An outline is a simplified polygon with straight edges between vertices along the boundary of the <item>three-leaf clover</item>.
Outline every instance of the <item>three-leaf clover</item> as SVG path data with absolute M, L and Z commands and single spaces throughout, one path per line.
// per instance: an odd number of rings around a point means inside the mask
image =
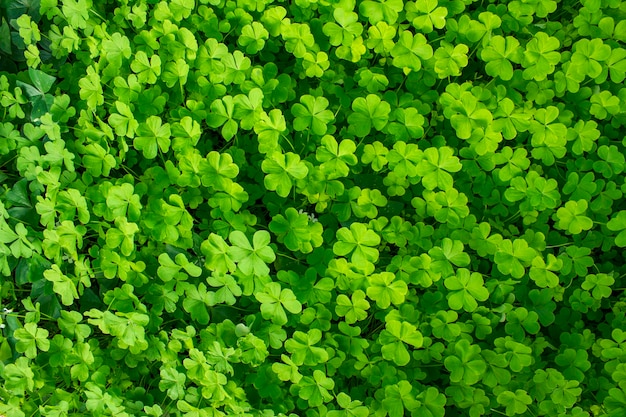
M 410 355 L 405 345 L 406 344 L 419 349 L 423 343 L 423 336 L 414 325 L 405 321 L 390 320 L 386 324 L 386 328 L 380 333 L 379 340 L 382 346 L 381 352 L 384 358 L 392 361 L 399 366 L 404 366 L 408 364 L 410 360 Z
M 317 369 L 313 371 L 313 377 L 305 376 L 297 385 L 293 385 L 294 390 L 298 390 L 298 396 L 308 402 L 309 406 L 314 407 L 320 406 L 324 403 L 329 402 L 334 396 L 328 391 L 332 391 L 335 385 L 333 379 L 327 376 L 326 373 Z
M 350 396 L 344 393 L 345 392 L 340 392 L 336 397 L 338 405 L 343 409 L 339 410 L 332 410 L 327 413 L 328 417 L 367 417 L 370 413 L 369 409 L 363 405 L 362 401 L 355 400 L 353 401 Z
M 402 304 L 405 300 L 405 297 L 408 292 L 408 286 L 402 279 L 396 279 L 395 273 L 384 272 L 373 274 L 368 277 L 369 285 L 366 292 L 368 297 L 376 302 L 377 306 L 383 309 L 388 308 L 391 304 L 398 305 Z
M 557 274 L 563 267 L 563 259 L 558 259 L 552 254 L 547 254 L 547 262 L 540 255 L 533 258 L 529 274 L 531 279 L 535 282 L 536 285 L 542 288 L 553 288 L 559 285 L 559 277 Z
M 426 38 L 422 33 L 414 34 L 406 30 L 401 33 L 397 42 L 391 51 L 393 59 L 392 63 L 396 67 L 402 69 L 407 74 L 413 71 L 419 71 L 422 66 L 422 61 L 426 61 L 433 57 L 433 50 Z
M 138 51 L 135 55 L 135 59 L 132 61 L 130 66 L 133 71 L 137 75 L 139 82 L 143 83 L 152 84 L 156 83 L 157 79 L 161 73 L 161 60 L 158 54 L 152 55 L 149 59 L 145 51 Z
M 329 102 L 325 97 L 314 97 L 310 95 L 305 95 L 300 98 L 300 103 L 295 103 L 292 107 L 291 111 L 295 118 L 293 127 L 297 131 L 301 131 L 309 129 L 315 134 L 320 136 L 325 134 L 328 128 L 327 125 L 334 120 L 333 112 L 327 109 Z
M 431 190 L 437 187 L 443 190 L 448 190 L 452 188 L 453 184 L 453 179 L 449 172 L 457 172 L 461 170 L 462 166 L 457 157 L 453 155 L 453 149 L 447 146 L 439 148 L 429 148 L 424 151 L 423 158 L 417 166 L 416 173 L 422 177 L 422 183 L 426 189 Z
M 410 412 L 417 409 L 421 403 L 416 398 L 415 391 L 412 385 L 407 380 L 402 380 L 397 383 L 391 385 L 387 385 L 384 390 L 384 398 L 382 402 L 384 408 L 390 417 L 403 417 L 405 414 L 405 409 Z
M 359 10 L 362 15 L 368 18 L 370 23 L 374 25 L 382 21 L 392 25 L 398 20 L 398 14 L 404 9 L 404 3 L 400 0 L 365 0 L 359 6 Z
M 108 120 L 110 125 L 114 128 L 116 136 L 125 136 L 129 138 L 133 138 L 140 123 L 135 118 L 134 114 L 130 106 L 125 103 L 116 100 L 115 105 L 117 113 L 111 113 Z
M 391 109 L 390 104 L 382 100 L 379 96 L 374 94 L 369 94 L 365 97 L 358 97 L 353 101 L 352 106 L 353 113 L 348 116 L 348 121 L 350 128 L 357 137 L 366 137 L 370 132 L 372 127 L 379 131 L 383 129 L 388 122 Z
M 335 311 L 339 317 L 345 317 L 345 322 L 349 324 L 353 324 L 368 317 L 367 311 L 370 307 L 369 302 L 365 299 L 366 295 L 362 290 L 357 290 L 349 297 L 344 294 L 337 295 Z
M 495 255 L 494 260 L 499 271 L 504 274 L 509 275 L 515 278 L 521 278 L 525 273 L 525 267 L 529 266 L 537 254 L 536 250 L 528 246 L 528 243 L 523 239 L 516 239 L 513 241 L 506 239 L 502 243 Z
M 513 63 L 517 64 L 521 63 L 522 55 L 519 42 L 516 38 L 509 36 L 505 38 L 499 35 L 491 36 L 487 46 L 482 49 L 480 53 L 481 59 L 486 62 L 485 71 L 490 75 L 494 77 L 498 77 L 505 81 L 512 79 L 514 70 Z
M 454 345 L 454 354 L 446 357 L 444 361 L 444 365 L 450 372 L 450 380 L 453 382 L 461 382 L 467 385 L 472 385 L 480 381 L 487 368 L 487 364 L 480 354 L 481 349 L 478 345 L 472 344 L 467 340 L 461 340 Z
M 564 207 L 559 208 L 553 217 L 557 222 L 556 227 L 562 230 L 565 230 L 571 234 L 579 234 L 584 230 L 590 230 L 593 226 L 593 221 L 585 215 L 588 205 L 587 200 L 579 200 L 577 201 L 569 201 L 565 203 Z
M 554 72 L 555 66 L 559 63 L 561 55 L 557 50 L 560 45 L 559 40 L 555 37 L 550 36 L 544 32 L 538 32 L 526 45 L 522 61 L 522 66 L 526 68 L 523 72 L 524 78 L 528 80 L 533 79 L 537 81 L 542 81 L 550 74 Z
M 515 392 L 509 391 L 504 391 L 500 393 L 497 397 L 497 402 L 501 405 L 506 407 L 506 416 L 512 416 L 525 413 L 532 402 L 532 398 L 527 394 L 527 392 L 521 389 L 517 389 Z
M 594 299 L 600 300 L 603 298 L 609 298 L 612 292 L 611 286 L 616 282 L 612 275 L 604 273 L 600 273 L 598 274 L 590 274 L 585 277 L 585 281 L 581 284 L 581 288 L 585 290 L 590 291 Z
M 445 25 L 445 19 L 448 14 L 448 8 L 439 6 L 438 0 L 427 0 L 419 2 L 411 2 L 406 4 L 407 17 L 415 28 L 421 32 L 426 33 L 432 32 L 434 28 L 443 29 Z
M 365 224 L 355 222 L 350 225 L 350 228 L 344 227 L 340 228 L 337 232 L 337 237 L 338 241 L 333 244 L 333 252 L 339 256 L 345 256 L 351 253 L 351 262 L 358 265 L 367 262 L 376 262 L 378 258 L 379 254 L 377 247 L 380 243 L 380 236 L 374 231 L 369 229 Z
M 288 289 L 281 289 L 280 283 L 272 282 L 264 287 L 262 292 L 255 292 L 255 297 L 261 304 L 261 313 L 264 319 L 269 319 L 274 323 L 278 325 L 286 324 L 288 320 L 285 309 L 293 314 L 299 314 L 302 310 L 302 305 L 296 298 L 292 290 Z
M 308 253 L 312 252 L 314 247 L 319 247 L 323 242 L 322 234 L 323 228 L 319 222 L 312 222 L 309 216 L 305 213 L 297 212 L 294 207 L 289 207 L 285 212 L 285 217 L 281 214 L 275 215 L 269 225 L 269 230 L 278 235 L 279 242 L 284 243 L 289 250 L 296 251 L 300 251 L 304 253 Z
M 263 230 L 255 231 L 251 245 L 245 234 L 238 230 L 234 230 L 229 235 L 229 240 L 232 246 L 228 247 L 228 255 L 236 263 L 239 270 L 246 275 L 266 276 L 270 270 L 267 264 L 274 262 L 276 256 L 273 250 L 269 245 L 271 240 L 270 233 Z
M 328 179 L 333 179 L 348 176 L 350 170 L 349 166 L 353 166 L 357 164 L 358 160 L 354 153 L 356 149 L 356 144 L 351 139 L 345 139 L 338 143 L 336 139 L 330 135 L 325 135 L 321 141 L 321 146 L 316 149 L 316 159 L 320 162 L 322 162 L 321 167 L 322 171 L 326 174 Z
M 145 158 L 154 160 L 159 150 L 164 153 L 168 152 L 171 141 L 171 132 L 169 123 L 163 124 L 161 118 L 157 116 L 150 116 L 145 122 L 140 124 L 137 130 L 133 143 L 134 147 L 142 152 Z
M 15 347 L 18 352 L 23 353 L 27 358 L 34 359 L 37 355 L 38 350 L 45 352 L 49 350 L 50 346 L 50 341 L 48 338 L 49 332 L 45 329 L 39 327 L 34 323 L 26 323 L 23 328 L 15 330 L 13 334 L 16 340 L 16 343 Z
M 329 358 L 328 352 L 322 347 L 315 346 L 322 338 L 322 332 L 318 329 L 312 329 L 307 332 L 295 331 L 292 337 L 285 342 L 285 349 L 292 355 L 291 358 L 293 362 L 296 366 L 306 365 L 307 366 L 315 366 L 318 364 L 327 362 Z
M 269 190 L 275 191 L 280 197 L 287 197 L 292 188 L 294 179 L 302 179 L 306 177 L 308 173 L 308 168 L 300 159 L 299 155 L 289 152 L 285 154 L 279 152 L 275 152 L 263 160 L 261 167 L 266 174 L 264 181 L 265 186 Z
M 62 272 L 58 265 L 53 264 L 50 269 L 46 270 L 43 274 L 46 280 L 52 282 L 54 292 L 61 297 L 61 301 L 63 305 L 68 306 L 72 305 L 75 299 L 79 299 L 79 296 L 75 282 L 69 277 Z
M 465 268 L 461 268 L 457 270 L 457 275 L 446 278 L 444 282 L 445 287 L 449 290 L 447 297 L 450 308 L 457 310 L 464 309 L 465 311 L 472 312 L 478 307 L 477 301 L 486 301 L 489 296 L 489 292 L 484 285 L 484 281 L 480 273 L 472 272 Z

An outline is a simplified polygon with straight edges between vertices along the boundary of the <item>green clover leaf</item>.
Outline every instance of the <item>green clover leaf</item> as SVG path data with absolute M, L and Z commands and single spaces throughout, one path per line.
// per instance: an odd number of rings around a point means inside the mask
M 392 64 L 396 67 L 402 69 L 405 74 L 415 71 L 419 71 L 422 66 L 422 61 L 426 61 L 433 57 L 433 50 L 424 35 L 420 33 L 414 35 L 409 31 L 406 30 L 401 33 L 398 41 L 390 52 L 393 58 Z
M 232 139 L 237 132 L 239 126 L 236 120 L 234 120 L 235 106 L 234 98 L 228 94 L 227 96 L 214 100 L 211 104 L 209 113 L 206 120 L 208 125 L 212 128 L 222 127 L 221 132 L 222 135 L 227 141 Z
M 380 132 L 387 124 L 391 110 L 390 104 L 382 100 L 378 95 L 368 94 L 365 98 L 361 97 L 357 97 L 352 104 L 353 113 L 348 116 L 348 121 L 351 130 L 357 136 L 362 138 L 368 135 L 373 127 Z
M 391 360 L 399 366 L 404 366 L 408 364 L 410 360 L 410 355 L 404 344 L 418 348 L 422 347 L 423 341 L 423 335 L 418 331 L 414 325 L 405 321 L 389 320 L 386 324 L 385 329 L 381 333 L 378 340 L 382 346 L 381 351 L 384 359 Z
M 256 231 L 253 236 L 252 246 L 245 234 L 240 231 L 236 230 L 229 233 L 229 240 L 232 246 L 228 247 L 228 254 L 233 261 L 237 263 L 237 267 L 243 274 L 248 275 L 264 276 L 268 274 L 270 270 L 267 264 L 274 262 L 276 256 L 273 250 L 269 245 L 271 240 L 270 233 L 263 230 Z
M 612 275 L 603 273 L 597 274 L 590 274 L 585 277 L 585 281 L 581 284 L 581 288 L 585 290 L 590 291 L 594 299 L 600 300 L 603 298 L 609 298 L 612 292 L 611 286 L 616 282 Z
M 422 177 L 422 183 L 427 190 L 433 190 L 436 186 L 445 191 L 453 188 L 453 179 L 449 172 L 457 172 L 461 170 L 462 166 L 457 157 L 453 156 L 454 150 L 449 147 L 442 147 L 440 148 L 429 148 L 424 151 L 423 158 L 417 166 L 416 169 L 417 174 Z
M 206 258 L 205 261 L 205 267 L 211 271 L 214 271 L 220 273 L 234 272 L 237 267 L 229 252 L 230 247 L 221 236 L 211 233 L 207 239 L 201 243 L 201 251 Z
M 357 290 L 349 297 L 343 294 L 339 294 L 336 299 L 336 304 L 335 311 L 339 317 L 345 317 L 345 322 L 348 324 L 352 324 L 365 319 L 368 315 L 367 311 L 370 307 L 369 303 L 365 298 L 365 294 L 362 290 Z
M 169 123 L 162 124 L 161 118 L 156 116 L 150 116 L 145 122 L 140 124 L 133 142 L 134 147 L 142 152 L 145 158 L 154 160 L 159 150 L 164 153 L 168 152 L 171 141 L 171 133 Z
M 347 45 L 354 41 L 354 39 L 362 34 L 363 30 L 363 26 L 358 20 L 358 14 L 341 8 L 336 8 L 333 12 L 333 18 L 337 23 L 330 21 L 324 24 L 323 29 L 323 33 L 329 37 L 330 44 L 334 46 Z
M 15 347 L 18 353 L 23 353 L 28 359 L 34 359 L 37 355 L 37 351 L 47 352 L 50 347 L 50 341 L 48 338 L 49 333 L 46 329 L 40 328 L 34 323 L 26 323 L 23 328 L 15 330 L 13 335 L 17 341 Z
M 369 27 L 368 30 L 368 36 L 366 42 L 367 47 L 374 50 L 374 52 L 388 56 L 395 45 L 394 41 L 396 33 L 396 28 L 383 21 Z
M 207 325 L 210 319 L 209 308 L 215 305 L 214 293 L 207 291 L 207 287 L 203 282 L 197 285 L 199 286 L 190 285 L 186 287 L 185 292 L 186 297 L 183 301 L 183 307 L 190 315 L 192 319 L 203 325 Z
M 135 57 L 130 66 L 133 71 L 137 76 L 139 83 L 155 84 L 161 73 L 161 60 L 158 54 L 152 55 L 149 59 L 145 51 L 138 51 L 135 55 Z
M 289 152 L 285 154 L 275 151 L 272 155 L 263 160 L 261 167 L 266 174 L 264 181 L 265 186 L 268 190 L 275 191 L 279 196 L 284 197 L 288 196 L 292 188 L 294 179 L 302 179 L 306 177 L 308 173 L 308 168 L 300 159 L 299 155 Z
M 501 405 L 506 407 L 506 416 L 512 416 L 525 413 L 529 406 L 532 402 L 532 398 L 527 394 L 527 392 L 521 389 L 517 389 L 515 392 L 509 391 L 504 391 L 497 396 L 497 402 Z
M 355 400 L 353 401 L 350 396 L 342 392 L 340 392 L 336 397 L 338 403 L 342 410 L 332 410 L 328 412 L 328 417 L 365 417 L 369 416 L 370 412 L 367 406 L 362 405 L 362 401 Z
M 292 337 L 285 342 L 285 349 L 292 355 L 291 359 L 296 366 L 306 365 L 307 366 L 315 366 L 319 364 L 327 362 L 329 358 L 328 352 L 323 348 L 315 346 L 322 338 L 322 332 L 318 329 L 312 329 L 305 333 L 301 331 L 295 331 Z
M 89 11 L 92 6 L 91 0 L 63 0 L 61 10 L 70 25 L 75 28 L 86 29 L 89 18 Z
M 478 307 L 477 301 L 486 301 L 489 296 L 489 292 L 485 286 L 481 274 L 476 272 L 471 272 L 467 269 L 461 268 L 456 271 L 456 276 L 452 276 L 445 279 L 444 284 L 449 291 L 447 297 L 450 308 L 457 310 L 464 309 L 465 311 L 472 312 Z
M 374 300 L 379 308 L 386 309 L 393 303 L 395 305 L 400 305 L 405 301 L 405 297 L 408 292 L 407 284 L 403 281 L 396 278 L 395 274 L 388 272 L 382 272 L 380 273 L 373 274 L 368 277 L 369 285 L 367 289 L 367 295 L 370 299 Z
M 513 79 L 513 63 L 520 64 L 522 59 L 522 55 L 520 49 L 520 43 L 516 38 L 509 36 L 505 38 L 499 35 L 491 37 L 487 46 L 481 50 L 480 55 L 481 59 L 486 62 L 485 71 L 490 75 L 494 77 L 498 77 L 506 81 Z
M 295 384 L 299 383 L 303 376 L 299 371 L 297 365 L 286 355 L 282 353 L 281 358 L 284 363 L 276 362 L 272 363 L 272 370 L 278 377 L 282 381 L 289 381 Z
M 384 398 L 382 401 L 384 408 L 390 417 L 403 417 L 405 414 L 405 408 L 408 412 L 415 410 L 419 407 L 420 403 L 416 398 L 413 386 L 407 380 L 402 380 L 397 383 L 391 385 L 387 385 L 384 390 Z
M 513 241 L 506 239 L 502 243 L 495 255 L 494 260 L 498 269 L 502 274 L 509 275 L 515 278 L 520 278 L 524 276 L 526 267 L 530 265 L 537 254 L 536 250 L 528 246 L 528 243 L 522 239 L 516 239 Z
M 100 77 L 93 66 L 89 66 L 86 71 L 86 76 L 77 81 L 80 88 L 79 95 L 82 100 L 86 100 L 88 108 L 93 111 L 99 106 L 104 105 L 104 99 L 103 90 Z
M 508 313 L 506 318 L 507 322 L 505 326 L 505 331 L 517 340 L 524 340 L 525 332 L 533 335 L 538 333 L 540 329 L 540 326 L 538 322 L 539 317 L 537 313 L 533 311 L 529 311 L 523 307 L 519 307 Z
M 562 270 L 563 266 L 563 260 L 557 258 L 551 254 L 547 254 L 547 262 L 540 255 L 533 258 L 529 274 L 530 278 L 534 281 L 537 286 L 541 288 L 554 288 L 558 286 L 559 282 L 558 272 Z
M 403 11 L 404 5 L 401 0 L 366 0 L 360 4 L 359 11 L 361 14 L 369 19 L 370 24 L 375 25 L 382 21 L 392 25 L 397 21 L 399 13 Z
M 262 292 L 256 292 L 255 297 L 261 304 L 261 311 L 262 315 L 265 319 L 269 319 L 274 323 L 278 325 L 283 325 L 287 323 L 287 316 L 284 309 L 293 314 L 299 314 L 302 310 L 302 306 L 291 289 L 281 289 L 280 283 L 272 282 L 264 287 Z
M 416 398 L 420 402 L 420 406 L 415 409 L 414 413 L 417 415 L 427 417 L 443 417 L 446 411 L 445 407 L 447 400 L 445 395 L 436 388 L 431 386 L 419 394 Z
M 106 244 L 108 248 L 115 249 L 119 248 L 121 253 L 125 256 L 130 256 L 135 249 L 134 238 L 135 234 L 140 230 L 136 223 L 128 222 L 124 216 L 116 219 L 115 223 L 116 227 L 108 229 L 106 233 Z
M 442 79 L 451 76 L 458 76 L 461 74 L 462 68 L 466 67 L 469 63 L 467 53 L 469 52 L 469 48 L 465 44 L 453 45 L 442 41 L 441 46 L 435 51 L 434 55 L 435 61 L 436 59 L 435 67 L 438 77 Z
M 301 131 L 310 129 L 312 133 L 321 136 L 325 134 L 327 130 L 327 125 L 334 120 L 333 113 L 327 109 L 329 102 L 325 97 L 314 97 L 310 95 L 305 95 L 300 98 L 300 103 L 296 103 L 292 106 L 291 113 L 295 116 L 294 127 L 295 131 Z
M 593 226 L 593 221 L 588 217 L 584 215 L 586 212 L 588 205 L 587 200 L 580 200 L 576 201 L 570 201 L 566 202 L 564 207 L 559 208 L 553 218 L 557 222 L 556 227 L 562 230 L 565 230 L 572 235 L 579 234 L 584 230 L 590 230 Z
M 177 254 L 173 261 L 167 253 L 163 253 L 159 255 L 158 260 L 160 265 L 157 270 L 157 274 L 165 283 L 174 279 L 183 281 L 187 279 L 187 275 L 198 277 L 202 274 L 202 269 L 188 260 L 184 253 Z
M 126 104 L 116 100 L 115 105 L 117 113 L 111 113 L 108 120 L 110 125 L 114 128 L 116 136 L 125 136 L 129 138 L 133 138 L 140 123 L 135 118 L 132 109 Z
M 350 224 L 350 228 L 344 227 L 340 228 L 337 232 L 337 237 L 338 241 L 333 244 L 333 252 L 339 256 L 345 256 L 351 253 L 351 262 L 357 264 L 361 264 L 365 262 L 376 262 L 379 254 L 377 247 L 380 243 L 380 237 L 377 233 L 369 229 L 364 223 L 354 223 Z
M 354 153 L 356 149 L 356 145 L 352 140 L 348 139 L 342 140 L 340 145 L 332 135 L 325 135 L 321 141 L 321 146 L 316 149 L 316 159 L 320 162 L 322 162 L 321 167 L 322 171 L 326 174 L 328 179 L 334 179 L 348 176 L 350 170 L 349 166 L 353 166 L 357 164 L 358 160 Z
M 14 363 L 7 364 L 3 370 L 3 377 L 6 390 L 17 396 L 14 398 L 23 397 L 25 392 L 32 392 L 35 388 L 35 375 L 30 366 L 30 362 L 28 358 L 23 356 L 17 358 Z M 12 411 L 9 407 L 13 405 L 13 415 L 20 416 L 24 416 L 24 414 L 17 403 L 11 399 L 7 399 L 8 406 L 0 405 L 0 410 L 2 410 L 8 417 Z
M 335 385 L 334 381 L 330 378 L 321 370 L 313 370 L 313 378 L 306 376 L 296 385 L 292 386 L 298 390 L 298 396 L 308 402 L 309 406 L 314 407 L 320 406 L 324 403 L 328 402 L 333 399 L 333 395 L 328 391 L 332 391 Z
M 119 217 L 126 217 L 132 221 L 140 220 L 142 205 L 140 201 L 140 196 L 134 193 L 134 188 L 132 184 L 124 183 L 118 186 L 113 186 L 109 189 L 106 200 L 107 212 L 105 217 L 109 220 L 114 220 Z
M 626 247 L 626 211 L 622 210 L 607 223 L 607 228 L 612 231 L 619 232 L 615 239 L 615 244 L 620 247 Z
M 446 278 L 454 274 L 454 270 L 453 265 L 459 267 L 467 267 L 470 263 L 470 258 L 468 254 L 464 252 L 464 246 L 462 242 L 458 240 L 453 240 L 448 238 L 444 238 L 441 243 L 441 246 L 436 246 L 429 250 L 428 253 L 432 258 L 431 271 L 441 277 Z
M 253 22 L 244 26 L 241 31 L 241 34 L 238 39 L 238 44 L 243 47 L 244 47 L 247 54 L 251 55 L 255 54 L 264 48 L 266 40 L 268 39 L 269 33 L 261 23 L 257 22 Z
M 44 271 L 43 275 L 46 280 L 52 282 L 54 292 L 61 297 L 61 301 L 63 305 L 68 306 L 73 304 L 75 299 L 79 299 L 76 283 L 61 271 L 58 265 L 53 264 L 50 269 Z
M 308 253 L 312 252 L 314 247 L 319 247 L 323 242 L 322 234 L 323 228 L 321 224 L 317 222 L 311 222 L 310 217 L 305 213 L 300 213 L 290 206 L 286 211 L 284 216 L 280 214 L 275 215 L 269 225 L 269 230 L 278 235 L 278 241 L 285 244 L 288 249 L 294 251 L 300 251 L 304 253 Z
M 543 32 L 538 32 L 526 45 L 521 65 L 525 68 L 523 75 L 526 80 L 533 79 L 537 81 L 542 81 L 550 74 L 554 72 L 555 66 L 559 63 L 561 55 L 557 50 L 560 46 L 560 42 L 556 37 L 552 37 Z
M 444 366 L 451 372 L 450 379 L 453 382 L 461 382 L 467 385 L 472 385 L 480 381 L 487 368 L 487 364 L 480 354 L 481 350 L 479 346 L 471 344 L 466 340 L 461 340 L 454 345 L 454 354 L 446 357 L 444 361 Z
M 418 31 L 425 33 L 431 33 L 434 28 L 443 29 L 445 25 L 445 19 L 449 12 L 446 7 L 440 7 L 438 0 L 426 0 L 422 2 L 417 2 L 407 3 L 405 7 L 407 14 L 407 18 Z

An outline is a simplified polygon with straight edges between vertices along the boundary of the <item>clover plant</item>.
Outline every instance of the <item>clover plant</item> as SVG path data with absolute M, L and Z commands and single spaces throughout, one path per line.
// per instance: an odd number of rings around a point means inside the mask
M 615 417 L 626 415 L 626 201 L 626 87 L 626 2 L 615 0 L 408 0 L 0 0 L 0 416 L 135 416 L 217 417 L 221 416 L 394 417 L 492 416 Z

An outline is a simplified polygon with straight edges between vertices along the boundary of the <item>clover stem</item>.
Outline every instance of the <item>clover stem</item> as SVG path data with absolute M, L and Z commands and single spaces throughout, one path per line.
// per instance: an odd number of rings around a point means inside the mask
M 282 135 L 281 133 L 281 137 L 283 137 L 287 142 L 290 146 L 293 151 L 295 152 L 295 148 L 293 144 L 291 142 L 286 135 Z
M 296 258 L 292 257 L 282 253 L 278 252 L 275 253 L 279 256 L 281 256 L 297 262 L 300 263 L 301 261 Z
M 546 246 L 546 249 L 556 248 L 560 247 L 569 246 L 573 244 L 573 242 L 567 242 L 562 244 Z
M 98 17 L 103 21 L 105 21 L 107 20 L 103 17 L 97 12 L 92 8 L 90 9 L 89 10 L 89 11 Z
M 399 91 L 403 86 L 407 78 L 407 75 L 405 74 L 403 79 L 398 87 L 395 92 L 396 92 L 396 95 Z

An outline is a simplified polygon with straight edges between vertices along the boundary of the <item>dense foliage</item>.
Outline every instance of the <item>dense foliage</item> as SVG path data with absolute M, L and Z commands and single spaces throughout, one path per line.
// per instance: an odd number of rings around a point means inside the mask
M 626 3 L 619 0 L 294 0 L 0 0 L 0 299 L 0 414 L 9 417 L 42 416 L 255 416 L 404 417 L 480 416 L 619 417 L 626 415 L 626 201 L 626 139 Z

